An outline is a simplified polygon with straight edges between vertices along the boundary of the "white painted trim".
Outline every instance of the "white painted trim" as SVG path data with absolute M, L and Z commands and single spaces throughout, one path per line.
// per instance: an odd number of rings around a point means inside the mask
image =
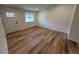
M 0 37 L 1 37 L 0 39 L 0 43 L 2 43 L 0 44 L 0 54 L 8 54 L 8 46 L 7 46 L 7 39 L 6 39 L 6 34 L 5 35 L 4 28 L 3 28 L 2 19 L 1 19 L 1 14 L 0 14 L 0 27 L 1 27 L 0 29 L 1 29 L 1 32 L 0 32 L 1 36 Z M 2 36 L 2 37 L 1 36 Z
M 70 29 L 69 27 L 67 38 L 69 38 L 71 28 L 74 16 L 76 10 L 76 6 L 77 6 L 75 3 L 72 15 L 71 20 Z

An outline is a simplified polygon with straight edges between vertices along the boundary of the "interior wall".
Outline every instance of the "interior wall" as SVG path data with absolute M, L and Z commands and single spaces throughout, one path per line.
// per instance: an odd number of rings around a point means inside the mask
M 6 33 L 8 33 L 13 32 L 17 30 L 18 32 L 18 30 L 22 30 L 30 27 L 39 25 L 40 26 L 51 29 L 62 32 L 67 33 L 69 33 L 71 23 L 72 19 L 71 20 L 74 9 L 74 5 L 54 5 L 54 6 L 45 10 L 39 12 L 38 15 L 38 24 L 37 21 L 37 13 L 35 12 L 33 12 L 35 17 L 35 22 L 31 23 L 33 22 L 27 23 L 25 21 L 24 16 L 24 12 L 30 12 L 28 11 L 27 11 L 15 8 L 5 7 L 0 7 L 2 13 L 3 12 L 10 11 L 14 11 L 15 13 L 15 15 L 16 17 L 12 19 L 12 22 L 16 23 L 16 21 L 18 21 L 18 27 L 16 25 L 15 23 L 14 30 L 12 27 L 11 23 L 10 22 L 9 20 L 11 19 L 6 18 L 5 14 L 3 18 L 5 18 L 5 21 L 3 20 L 4 22 L 4 24 L 3 24 L 6 31 Z M 10 24 L 6 24 L 5 25 L 5 22 L 6 20 L 6 23 L 9 22 Z M 16 29 L 15 30 L 16 27 L 18 28 Z
M 71 26 L 71 22 L 72 18 L 71 20 L 74 9 L 74 5 L 65 5 L 61 4 L 63 5 L 56 5 L 50 8 L 39 12 L 38 16 L 38 20 L 39 26 L 40 26 L 51 29 L 62 32 L 67 33 L 69 32 L 70 24 Z
M 4 53 L 2 54 L 7 53 L 8 53 L 7 44 L 7 42 L 5 34 L 2 23 L 1 19 L 2 21 L 1 17 L 1 13 L 0 15 L 0 54 Z
M 77 5 L 73 19 L 72 25 L 71 28 L 69 35 L 69 37 L 70 39 L 79 43 L 79 5 Z
M 36 17 L 37 15 L 36 15 L 36 12 L 32 12 L 34 16 L 35 21 L 34 22 L 29 22 L 29 23 L 27 23 L 25 22 L 24 12 L 31 12 L 32 11 L 22 10 L 22 9 L 17 9 L 17 8 L 10 8 L 10 7 L 5 7 L 5 6 L 0 7 L 2 13 L 4 13 L 2 14 L 3 15 L 3 23 L 7 35 L 7 33 L 15 32 L 16 31 L 22 30 L 27 28 L 32 27 L 37 25 L 37 18 Z M 15 13 L 15 17 L 14 18 L 7 18 L 5 14 L 6 11 L 11 11 Z M 16 25 L 16 21 L 19 23 Z M 11 22 L 15 22 L 13 24 Z M 13 24 L 14 24 L 14 27 L 13 27 Z M 3 14 L 4 14 L 4 15 Z

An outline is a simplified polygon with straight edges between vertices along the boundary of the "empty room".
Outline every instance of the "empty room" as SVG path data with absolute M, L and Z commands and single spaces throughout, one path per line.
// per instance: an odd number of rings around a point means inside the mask
M 0 44 L 1 42 L 0 47 L 0 53 L 3 54 L 78 54 L 79 52 L 79 25 L 78 27 L 79 23 L 79 5 L 73 4 L 1 4 L 0 7 Z

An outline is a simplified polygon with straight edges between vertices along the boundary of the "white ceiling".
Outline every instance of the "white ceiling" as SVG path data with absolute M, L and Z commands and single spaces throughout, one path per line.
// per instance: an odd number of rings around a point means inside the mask
M 51 4 L 12 4 L 8 5 L 10 4 L 5 4 L 5 6 L 13 7 L 23 9 L 35 11 L 40 11 L 53 6 L 55 5 Z

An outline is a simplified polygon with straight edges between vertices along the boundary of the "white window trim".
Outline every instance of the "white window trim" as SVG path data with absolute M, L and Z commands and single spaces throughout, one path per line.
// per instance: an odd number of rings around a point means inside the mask
M 13 12 L 6 12 L 6 17 L 9 18 L 14 18 L 15 17 L 15 13 Z
M 32 15 L 33 16 L 33 20 L 26 21 L 28 20 L 25 18 L 25 22 L 27 23 L 34 22 L 34 16 Z M 34 13 L 26 12 L 25 11 L 24 16 L 27 14 L 29 14 L 29 17 L 28 17 L 30 20 L 30 14 L 32 14 Z

